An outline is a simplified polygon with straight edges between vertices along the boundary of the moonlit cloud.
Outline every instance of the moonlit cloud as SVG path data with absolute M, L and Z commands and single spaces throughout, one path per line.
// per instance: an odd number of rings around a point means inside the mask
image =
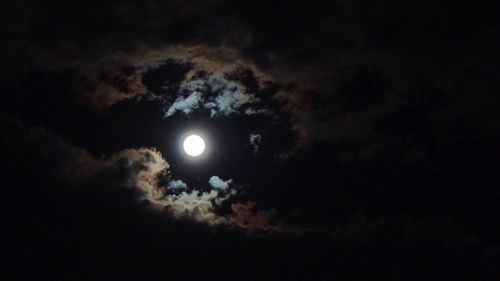
M 178 111 L 180 111 L 186 114 L 188 114 L 199 107 L 199 105 L 202 100 L 202 93 L 200 92 L 193 92 L 193 93 L 186 97 L 181 96 L 176 99 L 174 103 L 169 107 L 165 114 L 165 118 L 173 115 Z
M 182 81 L 176 94 L 181 94 L 174 102 L 170 104 L 166 110 L 165 117 L 170 117 L 179 111 L 184 113 L 189 114 L 201 107 L 200 104 L 205 109 L 210 111 L 210 117 L 225 116 L 238 113 L 253 114 L 261 114 L 266 112 L 253 109 L 250 111 L 243 111 L 239 110 L 244 106 L 254 104 L 260 100 L 254 94 L 248 93 L 246 87 L 236 81 L 231 81 L 226 78 L 224 73 L 217 72 Z
M 225 217 L 215 213 L 215 208 L 230 197 L 231 194 L 221 196 L 218 191 L 212 190 L 209 192 L 201 192 L 196 190 L 189 192 L 184 191 L 179 194 L 171 194 L 159 200 L 150 200 L 157 207 L 162 207 L 176 218 L 192 219 L 198 222 L 202 222 L 211 225 L 230 224 L 230 221 Z
M 229 179 L 225 181 L 220 178 L 217 176 L 212 176 L 208 181 L 211 187 L 215 189 L 223 190 L 227 190 L 229 187 L 229 185 L 233 183 L 233 179 Z
M 245 104 L 251 103 L 257 99 L 250 95 L 246 95 L 238 91 L 222 91 L 222 93 L 216 96 L 213 100 L 214 100 L 213 104 L 216 106 L 211 109 L 211 116 L 224 115 L 229 115 L 233 113 L 237 112 L 240 107 Z
M 175 179 L 177 180 L 172 180 L 168 183 L 168 187 L 172 189 L 185 189 L 187 188 L 187 184 L 183 181 L 179 179 Z

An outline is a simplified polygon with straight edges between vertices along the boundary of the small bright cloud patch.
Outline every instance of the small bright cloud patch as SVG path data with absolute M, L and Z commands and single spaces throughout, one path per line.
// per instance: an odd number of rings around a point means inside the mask
M 225 181 L 220 178 L 217 176 L 213 176 L 209 179 L 209 183 L 212 188 L 217 189 L 224 190 L 228 189 L 230 184 L 233 182 L 232 179 L 227 180 Z

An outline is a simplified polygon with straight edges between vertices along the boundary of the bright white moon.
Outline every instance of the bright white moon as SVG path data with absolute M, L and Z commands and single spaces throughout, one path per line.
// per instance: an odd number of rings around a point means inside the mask
M 190 135 L 185 139 L 183 143 L 183 147 L 186 153 L 191 156 L 195 157 L 200 155 L 204 152 L 205 148 L 205 144 L 204 139 L 197 135 Z

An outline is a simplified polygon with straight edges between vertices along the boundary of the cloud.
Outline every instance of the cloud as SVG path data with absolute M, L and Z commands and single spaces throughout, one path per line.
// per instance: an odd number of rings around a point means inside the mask
M 175 193 L 171 193 L 170 189 L 180 189 L 187 188 L 187 184 L 181 180 L 170 180 L 166 186 L 161 185 L 161 178 L 170 178 L 170 173 L 168 169 L 168 164 L 159 152 L 154 149 L 141 148 L 139 149 L 127 149 L 114 154 L 111 158 L 112 167 L 116 169 L 125 169 L 127 175 L 124 186 L 134 188 L 139 192 L 139 199 L 148 201 L 152 208 L 165 211 L 176 218 L 191 219 L 201 223 L 205 223 L 211 225 L 230 225 L 233 223 L 224 216 L 215 213 L 215 208 L 225 201 L 231 198 L 235 193 L 235 191 L 221 194 L 215 189 L 208 192 L 203 192 L 195 188 L 190 191 L 183 191 L 179 194 Z
M 128 175 L 124 185 L 133 188 L 137 188 L 144 193 L 145 198 L 152 200 L 163 197 L 165 191 L 165 187 L 161 186 L 159 182 L 160 177 L 169 177 L 169 165 L 159 152 L 153 148 L 140 148 L 136 149 L 126 149 L 112 155 L 109 161 L 113 169 L 125 169 Z
M 262 108 L 256 103 L 260 100 L 251 92 L 255 86 L 264 89 L 263 85 L 251 85 L 240 80 L 247 78 L 249 72 L 258 83 L 273 80 L 262 72 L 251 62 L 240 55 L 237 50 L 226 46 L 214 47 L 209 47 L 203 44 L 196 45 L 168 45 L 164 47 L 140 49 L 130 53 L 117 52 L 104 59 L 97 62 L 91 61 L 79 62 L 63 60 L 53 64 L 66 68 L 77 64 L 80 69 L 86 82 L 93 87 L 85 91 L 84 99 L 97 108 L 105 108 L 118 102 L 143 96 L 147 98 L 163 101 L 166 107 L 165 116 L 169 117 L 179 111 L 188 114 L 201 107 L 211 111 L 212 116 L 225 116 L 236 113 L 240 113 L 239 109 L 243 106 L 253 104 L 258 107 L 250 112 L 254 114 L 269 114 L 269 109 Z M 144 81 L 145 77 L 153 73 L 160 72 L 165 65 L 177 65 L 176 73 L 166 71 L 161 77 L 155 77 L 154 85 L 149 81 Z M 175 97 L 174 102 L 161 96 L 165 94 Z M 245 74 L 238 74 L 245 68 Z M 183 77 L 177 77 L 180 71 Z M 144 83 L 148 82 L 148 88 Z
M 231 187 L 233 179 L 224 180 L 216 176 L 212 176 L 208 182 L 213 189 L 206 191 L 196 188 L 187 191 L 187 184 L 179 179 L 172 179 L 169 164 L 159 151 L 154 148 L 142 147 L 121 150 L 108 156 L 104 155 L 98 157 L 83 149 L 73 145 L 55 134 L 51 133 L 40 127 L 26 128 L 23 123 L 11 115 L 3 113 L 0 116 L 0 129 L 10 133 L 14 142 L 5 144 L 9 151 L 22 150 L 17 153 L 30 153 L 29 160 L 40 156 L 42 165 L 46 167 L 64 180 L 68 180 L 84 188 L 80 183 L 89 183 L 120 192 L 129 192 L 137 203 L 147 202 L 146 206 L 158 211 L 167 213 L 175 218 L 192 220 L 214 226 L 221 226 L 243 228 L 253 233 L 259 231 L 282 231 L 293 228 L 271 223 L 271 218 L 274 218 L 275 211 L 254 210 L 255 204 L 240 203 L 236 199 L 237 189 Z M 223 205 L 229 206 L 229 204 L 236 204 L 229 210 L 223 211 Z M 5 154 L 2 160 L 7 162 L 11 154 Z M 103 194 L 107 190 L 100 189 Z
M 305 142 L 321 138 L 335 138 L 342 129 L 349 128 L 350 117 L 348 110 L 370 110 L 378 102 L 389 107 L 383 114 L 374 114 L 365 118 L 354 116 L 356 125 L 364 126 L 402 103 L 399 99 L 420 81 L 408 81 L 408 77 L 429 76 L 440 84 L 449 86 L 448 93 L 473 97 L 474 108 L 487 109 L 488 116 L 496 116 L 496 110 L 488 106 L 494 103 L 494 63 L 490 58 L 497 48 L 498 29 L 491 28 L 497 14 L 482 11 L 497 11 L 495 1 L 479 4 L 471 3 L 461 6 L 450 6 L 448 14 L 436 17 L 446 4 L 430 2 L 422 5 L 415 1 L 385 9 L 385 2 L 378 8 L 363 8 L 364 1 L 326 1 L 311 6 L 305 1 L 297 1 L 290 5 L 226 5 L 231 1 L 210 1 L 198 3 L 199 9 L 192 9 L 190 1 L 153 1 L 152 6 L 133 3 L 112 3 L 76 10 L 69 4 L 59 5 L 61 10 L 69 10 L 76 20 L 69 20 L 52 10 L 18 4 L 6 7 L 6 15 L 12 15 L 4 21 L 13 34 L 23 34 L 23 36 L 8 36 L 9 43 L 1 46 L 5 72 L 31 64 L 41 65 L 45 69 L 62 68 L 79 73 L 75 80 L 81 83 L 86 99 L 99 108 L 110 106 L 118 102 L 144 96 L 141 68 L 170 58 L 195 65 L 185 74 L 185 80 L 189 82 L 200 70 L 214 76 L 216 72 L 229 73 L 237 68 L 251 69 L 259 82 L 272 81 L 285 85 L 288 90 L 281 93 L 284 103 L 281 109 L 292 116 L 294 129 Z M 376 65 L 383 69 L 401 91 L 390 93 L 391 99 L 386 99 L 370 89 L 373 84 L 363 78 L 345 88 L 344 78 L 338 79 L 338 70 L 348 66 Z M 209 105 L 213 116 L 222 116 L 235 111 L 252 112 L 234 102 L 221 95 L 220 101 Z M 484 114 L 466 112 L 470 102 L 468 98 L 456 98 L 450 111 L 456 111 L 458 118 L 472 119 Z M 324 99 L 340 98 L 319 108 L 311 93 L 311 89 Z M 436 29 L 432 24 L 415 24 L 421 18 L 433 19 L 441 28 Z M 450 71 L 448 61 L 454 61 L 461 66 Z M 167 108 L 179 97 L 179 93 L 169 102 Z M 106 22 L 99 19 L 113 17 L 114 21 Z M 252 92 L 251 83 L 241 82 Z M 494 129 L 495 122 L 490 122 L 488 130 Z M 436 108 L 432 113 L 438 114 L 444 111 Z M 181 93 L 184 99 L 193 93 Z M 15 17 L 22 10 L 25 16 Z M 99 25 L 99 32 L 90 31 Z M 297 42 L 297 33 L 304 39 Z M 277 15 L 284 20 L 276 23 Z M 352 107 L 358 102 L 363 108 Z M 72 32 L 67 32 L 66 26 L 71 26 Z M 484 124 L 480 119 L 473 119 L 479 124 Z M 180 30 L 171 26 L 184 26 Z M 463 14 L 462 8 L 471 12 Z M 470 95 L 471 90 L 480 94 Z M 259 17 L 247 16 L 259 13 Z
M 211 108 L 211 116 L 224 115 L 229 115 L 236 112 L 243 105 L 254 102 L 252 100 L 256 100 L 253 96 L 245 95 L 238 91 L 230 92 L 232 91 L 222 91 L 222 93 L 216 96 L 213 103 L 215 106 Z
M 106 163 L 100 159 L 95 157 L 91 153 L 84 149 L 74 146 L 56 134 L 50 132 L 40 126 L 26 127 L 24 123 L 10 113 L 0 112 L 0 130 L 8 135 L 8 139 L 3 143 L 4 147 L 8 153 L 4 153 L 3 158 L 9 159 L 17 154 L 22 155 L 29 152 L 35 154 L 33 158 L 38 159 L 46 164 L 43 166 L 56 176 L 67 180 L 76 181 L 84 179 L 94 175 L 106 167 Z M 20 166 L 23 167 L 27 164 L 23 162 Z M 23 172 L 21 168 L 19 172 Z
M 264 231 L 268 231 L 272 229 L 271 221 L 276 214 L 276 210 L 262 211 L 258 211 L 256 212 L 252 210 L 255 206 L 255 202 L 249 202 L 247 203 L 237 203 L 231 204 L 231 209 L 234 215 L 232 218 L 233 222 L 239 225 L 239 226 L 248 228 L 252 231 L 258 231 L 256 230 Z
M 101 110 L 120 102 L 127 100 L 136 98 L 147 93 L 147 89 L 143 85 L 141 75 L 135 72 L 134 68 L 130 66 L 114 65 L 109 67 L 99 70 L 100 74 L 96 77 L 89 73 L 86 73 L 86 80 L 90 83 L 90 87 L 83 96 L 83 100 L 91 104 L 96 108 Z
M 168 184 L 168 188 L 173 189 L 185 189 L 187 188 L 187 184 L 183 181 L 179 179 L 175 179 L 177 180 L 171 180 Z
M 256 155 L 258 151 L 260 143 L 261 143 L 262 137 L 260 134 L 256 133 L 250 133 L 249 136 L 249 144 L 253 147 L 253 151 L 254 155 Z
M 246 115 L 267 115 L 274 116 L 275 114 L 270 109 L 266 108 L 257 109 L 250 107 L 246 109 L 245 112 Z
M 261 233 L 265 232 L 269 233 L 294 234 L 301 234 L 310 231 L 314 232 L 320 229 L 308 228 L 286 224 L 281 221 L 277 220 L 277 212 L 275 209 L 261 210 L 257 210 L 255 202 L 237 202 L 231 204 L 231 208 L 232 214 L 229 218 L 232 224 L 236 224 L 240 227 L 247 229 L 251 233 Z
M 173 87 L 173 92 L 166 93 L 173 96 L 180 95 L 173 103 L 166 102 L 166 117 L 172 116 L 175 112 L 179 111 L 188 114 L 199 108 L 203 108 L 210 111 L 210 117 L 225 116 L 241 113 L 250 115 L 261 114 L 269 114 L 270 110 L 266 108 L 250 108 L 247 106 L 263 107 L 257 103 L 261 100 L 248 91 L 247 87 L 237 80 L 229 80 L 226 72 L 216 71 L 209 73 L 202 71 L 197 73 L 191 78 L 187 78 L 179 83 L 178 87 Z
M 206 223 L 210 225 L 229 225 L 232 223 L 224 216 L 222 216 L 215 213 L 215 208 L 225 201 L 229 199 L 232 194 L 221 196 L 218 191 L 212 190 L 209 192 L 201 192 L 197 190 L 193 190 L 189 192 L 184 191 L 179 194 L 170 194 L 158 200 L 150 200 L 157 207 L 162 207 L 162 210 L 165 210 L 171 214 L 176 218 L 192 219 L 198 222 Z
M 230 187 L 228 186 L 233 183 L 233 180 L 231 179 L 225 181 L 220 178 L 217 176 L 212 176 L 208 181 L 211 187 L 217 189 L 222 190 L 226 190 Z
M 180 193 L 171 193 L 171 189 L 182 189 L 187 188 L 187 184 L 181 180 L 172 180 L 165 186 L 160 183 L 162 178 L 170 179 L 171 175 L 168 169 L 169 165 L 159 152 L 154 149 L 142 148 L 138 149 L 127 149 L 114 154 L 111 158 L 112 168 L 126 169 L 127 175 L 124 186 L 135 188 L 139 192 L 139 199 L 148 201 L 152 208 L 165 211 L 177 218 L 190 219 L 211 225 L 233 225 L 232 221 L 223 215 L 216 214 L 215 209 L 225 201 L 229 199 L 236 194 L 235 190 L 221 194 L 215 189 L 208 192 L 204 192 L 194 188 L 190 191 L 183 191 Z
M 185 97 L 179 96 L 175 101 L 167 110 L 165 114 L 165 118 L 166 117 L 172 116 L 175 112 L 180 111 L 186 114 L 190 113 L 194 110 L 198 108 L 200 103 L 202 99 L 202 93 L 200 92 L 194 92 L 189 95 L 190 96 Z

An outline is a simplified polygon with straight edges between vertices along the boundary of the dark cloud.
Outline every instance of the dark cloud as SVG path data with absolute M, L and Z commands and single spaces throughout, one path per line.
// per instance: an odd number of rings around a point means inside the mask
M 25 155 L 33 152 L 33 158 L 46 162 L 49 175 L 60 177 L 70 181 L 84 179 L 96 173 L 104 167 L 105 163 L 84 149 L 79 148 L 72 145 L 61 138 L 57 135 L 49 132 L 40 126 L 26 127 L 19 119 L 8 113 L 2 112 L 0 116 L 1 125 L 5 133 L 9 134 L 9 138 L 3 143 L 3 147 L 7 153 L 5 156 L 3 165 L 7 171 L 14 169 L 18 155 Z M 32 157 L 26 157 L 26 161 L 33 161 Z M 20 168 L 19 173 L 28 172 Z M 31 164 L 26 163 L 26 170 Z
M 256 154 L 257 154 L 260 144 L 262 140 L 262 136 L 260 134 L 256 133 L 257 134 L 251 133 L 250 132 L 249 139 L 249 143 L 253 148 L 253 153 Z
M 133 3 L 108 4 L 99 6 L 98 13 L 89 14 L 92 8 L 81 10 L 70 4 L 59 5 L 57 13 L 48 6 L 42 8 L 34 2 L 21 10 L 12 5 L 12 14 L 26 14 L 23 24 L 12 27 L 13 21 L 9 22 L 11 38 L 6 54 L 14 54 L 14 50 L 23 50 L 26 57 L 37 56 L 37 62 L 52 67 L 76 68 L 82 74 L 89 86 L 85 91 L 86 99 L 100 107 L 140 96 L 148 89 L 157 94 L 162 92 L 162 86 L 169 87 L 167 80 L 191 81 L 185 92 L 167 101 L 166 115 L 183 110 L 190 112 L 197 107 L 208 109 L 214 116 L 230 114 L 241 109 L 248 113 L 271 112 L 266 108 L 241 108 L 256 102 L 253 94 L 265 80 L 270 80 L 284 84 L 293 83 L 295 87 L 278 95 L 285 98 L 284 110 L 290 113 L 295 121 L 293 127 L 305 143 L 324 136 L 344 135 L 343 128 L 351 122 L 368 124 L 381 115 L 389 114 L 414 97 L 403 96 L 419 85 L 420 81 L 413 78 L 425 75 L 434 83 L 442 84 L 447 96 L 469 91 L 462 78 L 471 72 L 483 72 L 492 79 L 482 77 L 474 78 L 484 89 L 474 103 L 494 116 L 494 110 L 488 107 L 494 100 L 488 80 L 494 80 L 494 71 L 488 71 L 488 60 L 498 45 L 492 24 L 497 16 L 493 12 L 497 6 L 493 1 L 471 4 L 455 5 L 451 3 L 414 2 L 397 5 L 382 4 L 376 7 L 364 1 L 321 1 L 314 4 L 296 1 L 283 8 L 276 3 L 233 4 L 215 1 L 190 3 L 172 1 L 168 3 L 154 2 L 150 5 L 138 5 Z M 129 70 L 144 64 L 151 65 L 168 59 L 181 60 L 177 70 L 157 70 L 170 78 L 149 78 L 146 88 L 138 75 Z M 192 87 L 215 83 L 221 85 L 216 94 L 199 101 Z M 465 100 L 454 99 L 449 105 L 455 113 L 454 118 L 475 118 L 460 107 Z M 191 75 L 200 70 L 208 71 L 202 82 Z M 249 95 L 244 94 L 228 82 L 236 79 Z M 19 34 L 29 33 L 35 42 L 28 45 Z M 461 66 L 452 69 L 447 65 L 452 61 Z M 62 14 L 74 14 L 74 19 L 65 18 Z M 100 26 L 99 32 L 88 32 L 96 26 Z M 190 10 L 191 4 L 200 7 L 197 11 Z M 155 86 L 151 85 L 151 79 L 159 79 Z M 359 112 L 358 116 L 350 116 L 353 111 Z M 263 73 L 269 79 L 260 79 Z M 36 29 L 28 29 L 36 23 Z M 80 38 L 74 34 L 86 34 Z M 78 48 L 79 44 L 90 48 Z M 135 16 L 121 16 L 129 13 Z
M 271 221 L 275 215 L 276 211 L 274 210 L 264 211 L 260 211 L 256 212 L 252 210 L 255 205 L 254 201 L 246 204 L 241 203 L 237 203 L 231 204 L 231 209 L 234 214 L 234 221 L 239 225 L 244 227 L 248 227 L 252 231 L 268 231 L 272 229 Z

